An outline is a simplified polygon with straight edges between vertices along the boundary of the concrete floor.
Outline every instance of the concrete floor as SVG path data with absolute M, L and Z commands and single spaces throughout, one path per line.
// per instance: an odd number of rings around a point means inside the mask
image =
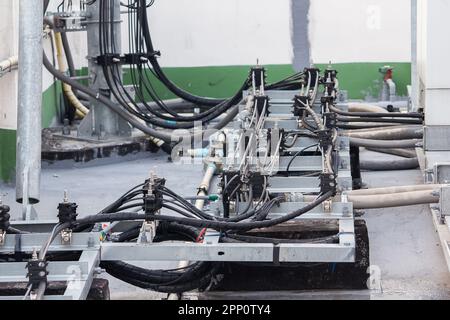
M 368 224 L 371 253 L 371 262 L 381 273 L 381 291 L 320 293 L 286 292 L 274 294 L 268 293 L 246 294 L 239 297 L 252 298 L 315 299 L 322 298 L 345 299 L 365 299 L 369 297 L 373 299 L 450 299 L 450 276 L 427 206 L 415 206 L 411 207 L 379 210 L 368 210 L 364 216 Z M 56 208 L 63 196 L 63 190 L 68 189 L 70 200 L 78 203 L 80 215 L 94 214 L 116 199 L 130 188 L 144 181 L 151 171 L 168 179 L 167 186 L 184 195 L 193 195 L 202 176 L 202 165 L 175 165 L 168 162 L 164 154 L 157 154 L 145 159 L 127 161 L 116 164 L 65 169 L 50 166 L 44 169 L 42 175 L 42 192 L 41 203 L 35 207 L 42 219 L 56 219 Z M 371 187 L 391 186 L 422 183 L 421 171 L 409 171 L 382 173 L 378 172 L 364 173 L 364 181 Z M 110 286 L 113 299 L 157 299 L 165 296 L 131 287 L 117 280 L 106 277 L 111 280 Z M 5 204 L 11 205 L 15 218 L 20 218 L 20 206 L 14 204 L 14 188 L 8 185 L 0 185 L 0 194 Z M 364 152 L 361 157 L 387 157 Z M 159 263 L 160 268 L 164 263 Z

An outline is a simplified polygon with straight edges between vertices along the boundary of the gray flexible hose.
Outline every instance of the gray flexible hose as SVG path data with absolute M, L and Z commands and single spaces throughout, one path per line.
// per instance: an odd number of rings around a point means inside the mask
M 396 129 L 409 128 L 413 128 L 417 130 L 423 130 L 423 126 L 419 125 L 389 125 L 387 126 L 384 124 L 379 125 L 379 126 L 371 128 L 364 128 L 348 130 L 344 131 L 346 132 L 369 132 L 376 131 L 389 130 Z
M 361 103 L 348 103 L 348 108 L 349 112 L 364 112 L 383 113 L 387 113 L 389 112 L 385 109 L 376 105 L 367 104 Z
M 392 149 L 403 148 L 414 148 L 423 141 L 418 139 L 404 140 L 393 141 L 375 140 L 354 138 L 350 137 L 350 143 L 352 146 L 356 146 L 370 148 Z
M 407 158 L 416 158 L 417 156 L 417 154 L 415 150 L 413 149 L 386 149 L 370 148 L 366 148 L 367 150 L 379 153 L 388 154 L 402 157 Z
M 366 132 L 351 131 L 347 132 L 343 132 L 343 135 L 355 138 L 365 139 L 384 140 L 394 140 L 417 139 L 423 139 L 423 130 L 419 129 L 412 127 L 414 128 L 395 128 L 384 130 L 377 130 Z
M 372 160 L 364 160 L 360 161 L 360 166 L 361 170 L 372 171 L 383 171 L 406 170 L 410 170 L 419 168 L 419 163 L 418 158 L 405 158 L 407 159 L 391 160 L 374 161 Z
M 354 196 L 367 195 L 378 195 L 391 194 L 409 192 L 414 191 L 435 190 L 443 187 L 443 185 L 435 184 L 424 184 L 422 185 L 399 186 L 397 186 L 380 188 L 364 189 L 349 191 L 346 194 Z
M 375 195 L 348 195 L 348 201 L 353 203 L 353 209 L 369 209 L 386 208 L 407 206 L 416 205 L 438 203 L 439 201 L 439 196 L 435 194 L 433 190 L 425 190 L 423 191 L 416 191 L 400 193 L 391 194 Z

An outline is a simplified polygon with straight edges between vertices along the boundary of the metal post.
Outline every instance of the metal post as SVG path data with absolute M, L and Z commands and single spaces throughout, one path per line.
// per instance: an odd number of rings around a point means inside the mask
M 131 126 L 124 120 L 108 108 L 101 104 L 95 99 L 91 99 L 90 103 L 91 107 L 91 111 L 85 118 L 81 124 L 78 131 L 78 136 L 91 138 L 94 136 L 101 140 L 104 140 L 112 137 L 125 136 L 131 136 Z M 96 91 L 106 95 L 111 94 L 104 76 L 102 66 L 97 64 L 96 59 L 100 55 L 99 38 L 99 29 L 100 9 L 99 11 L 100 0 L 88 6 L 87 12 L 88 22 L 87 26 L 88 46 L 88 63 L 90 83 L 90 87 Z M 121 53 L 121 25 L 120 0 L 114 0 L 114 30 L 113 35 L 115 39 L 115 48 L 108 48 L 109 53 Z
M 411 0 L 411 63 L 412 61 L 411 70 L 411 111 L 417 111 L 419 108 L 419 80 L 417 66 L 418 61 L 417 60 L 417 48 L 418 50 L 417 41 L 417 0 Z
M 42 99 L 42 69 L 43 49 L 42 44 L 43 22 L 43 4 L 42 0 L 20 0 L 19 7 L 19 47 L 18 118 L 17 141 L 16 186 L 16 198 L 19 203 L 23 203 L 25 208 L 29 204 L 37 204 L 40 200 L 41 145 L 41 136 L 42 126 L 41 121 Z

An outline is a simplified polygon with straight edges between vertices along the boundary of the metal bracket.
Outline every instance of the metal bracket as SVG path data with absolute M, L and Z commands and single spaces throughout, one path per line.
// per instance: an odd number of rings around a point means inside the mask
M 442 186 L 440 190 L 440 197 L 439 201 L 441 216 L 450 216 L 450 186 Z
M 155 238 L 156 234 L 157 227 L 157 223 L 153 221 L 149 221 L 151 222 L 144 222 L 141 229 L 140 234 L 138 241 L 138 243 L 153 243 L 153 239 Z
M 66 229 L 61 232 L 61 244 L 64 245 L 71 245 L 72 241 L 72 230 L 68 229 Z
M 446 184 L 450 183 L 450 163 L 438 163 L 436 164 L 435 164 L 433 172 L 434 176 L 434 183 L 439 184 Z

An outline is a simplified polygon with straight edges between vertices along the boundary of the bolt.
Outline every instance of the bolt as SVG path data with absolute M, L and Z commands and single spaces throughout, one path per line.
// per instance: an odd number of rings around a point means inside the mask
M 350 212 L 349 208 L 346 206 L 344 207 L 343 208 L 343 215 L 345 216 L 349 216 Z
M 88 244 L 87 244 L 89 248 L 95 247 L 94 246 L 95 242 L 94 241 L 93 235 L 91 233 L 88 240 Z
M 94 272 L 96 275 L 100 275 L 104 273 L 105 271 L 104 269 L 97 267 L 99 268 L 95 268 Z
M 33 248 L 32 259 L 33 260 L 38 260 L 38 258 L 37 249 L 35 248 Z

